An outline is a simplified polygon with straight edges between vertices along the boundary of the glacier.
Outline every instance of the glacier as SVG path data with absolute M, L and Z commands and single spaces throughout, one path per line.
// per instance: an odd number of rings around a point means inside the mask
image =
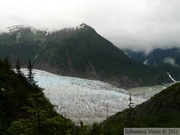
M 60 114 L 67 118 L 71 119 L 76 124 L 81 120 L 85 124 L 91 124 L 95 122 L 100 122 L 104 120 L 108 117 L 118 112 L 128 108 L 130 93 L 125 90 L 100 81 L 84 79 L 73 77 L 62 76 L 51 73 L 45 71 L 39 70 L 34 69 L 33 71 L 35 80 L 39 86 L 44 89 L 43 91 L 45 95 L 50 101 L 52 104 L 56 105 L 55 110 Z M 132 100 L 136 105 L 141 103 L 147 100 L 146 96 L 138 95 L 133 95 Z M 27 74 L 27 69 L 22 69 L 23 74 Z

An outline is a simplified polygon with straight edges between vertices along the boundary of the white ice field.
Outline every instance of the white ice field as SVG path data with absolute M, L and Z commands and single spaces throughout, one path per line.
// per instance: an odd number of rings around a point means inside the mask
M 68 118 L 69 118 L 76 123 L 80 120 L 87 124 L 91 124 L 95 122 L 100 122 L 106 119 L 107 117 L 112 115 L 127 108 L 129 103 L 129 97 L 130 93 L 128 91 L 116 87 L 104 82 L 92 80 L 61 76 L 44 71 L 40 70 L 33 70 L 33 73 L 35 73 L 35 79 L 40 87 L 44 88 L 44 92 L 46 96 L 50 100 L 52 104 L 57 105 L 56 109 L 58 113 L 59 113 Z M 136 105 L 141 103 L 145 101 L 150 97 L 145 94 L 139 93 L 132 96 L 132 100 Z M 28 69 L 21 69 L 26 74 Z

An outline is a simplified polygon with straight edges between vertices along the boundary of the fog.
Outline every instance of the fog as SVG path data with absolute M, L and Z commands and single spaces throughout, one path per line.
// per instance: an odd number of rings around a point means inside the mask
M 17 1 L 9 0 L 2 0 L 0 7 L 1 12 L 0 17 L 0 29 L 11 26 L 16 25 L 30 25 L 36 28 L 61 29 L 67 27 L 74 27 L 84 23 L 92 27 L 101 35 L 109 40 L 117 46 L 121 48 L 130 48 L 137 51 L 139 50 L 149 52 L 155 48 L 165 48 L 180 47 L 180 16 L 179 12 L 180 8 L 180 0 L 110 0 L 66 0 L 15 0 Z

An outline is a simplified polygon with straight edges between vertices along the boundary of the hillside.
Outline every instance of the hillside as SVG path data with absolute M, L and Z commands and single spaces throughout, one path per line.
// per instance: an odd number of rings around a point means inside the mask
M 109 118 L 101 124 L 103 131 L 105 135 L 109 133 L 112 135 L 123 134 L 123 128 L 126 127 L 179 127 L 180 123 L 180 83 L 176 83 L 156 95 L 147 101 L 139 105 L 134 108 L 128 109 L 118 113 L 115 115 Z
M 149 65 L 155 67 L 160 71 L 165 70 L 163 71 L 170 72 L 175 79 L 175 80 L 179 80 L 180 62 L 180 49 L 178 48 L 170 48 L 164 49 L 158 48 L 153 50 L 147 54 L 144 53 L 146 52 L 140 51 L 134 51 L 130 49 L 123 49 L 123 52 L 127 54 L 130 58 L 134 59 L 146 65 Z
M 33 85 L 29 83 L 26 79 L 26 78 L 19 74 L 15 74 L 11 69 L 10 71 L 10 66 L 7 60 L 3 61 L 0 61 L 0 97 L 1 101 L 0 106 L 0 134 L 3 135 L 8 134 L 12 135 L 23 134 L 42 134 L 44 135 L 52 133 L 65 134 L 64 132 L 68 132 L 72 131 L 72 133 L 75 127 L 73 123 L 68 119 L 65 118 L 58 114 L 54 111 L 54 107 L 44 95 L 41 88 L 40 89 L 37 85 Z

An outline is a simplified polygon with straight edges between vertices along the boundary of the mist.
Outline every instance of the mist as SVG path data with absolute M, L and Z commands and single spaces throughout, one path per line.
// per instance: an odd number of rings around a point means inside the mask
M 180 8 L 180 0 L 113 0 L 90 0 L 92 1 L 84 0 L 37 0 L 39 1 L 31 0 L 25 0 L 27 1 L 19 0 L 14 1 L 10 0 L 5 0 L 7 1 L 2 1 L 0 7 L 1 11 L 0 18 L 0 30 L 10 26 L 17 25 L 30 25 L 33 27 L 43 29 L 41 28 L 56 29 L 60 29 L 68 27 L 76 27 L 82 23 L 86 23 L 92 27 L 101 35 L 109 40 L 119 48 L 129 48 L 133 50 L 149 52 L 156 48 L 163 48 L 163 49 L 175 47 L 180 47 L 180 16 L 179 12 Z

